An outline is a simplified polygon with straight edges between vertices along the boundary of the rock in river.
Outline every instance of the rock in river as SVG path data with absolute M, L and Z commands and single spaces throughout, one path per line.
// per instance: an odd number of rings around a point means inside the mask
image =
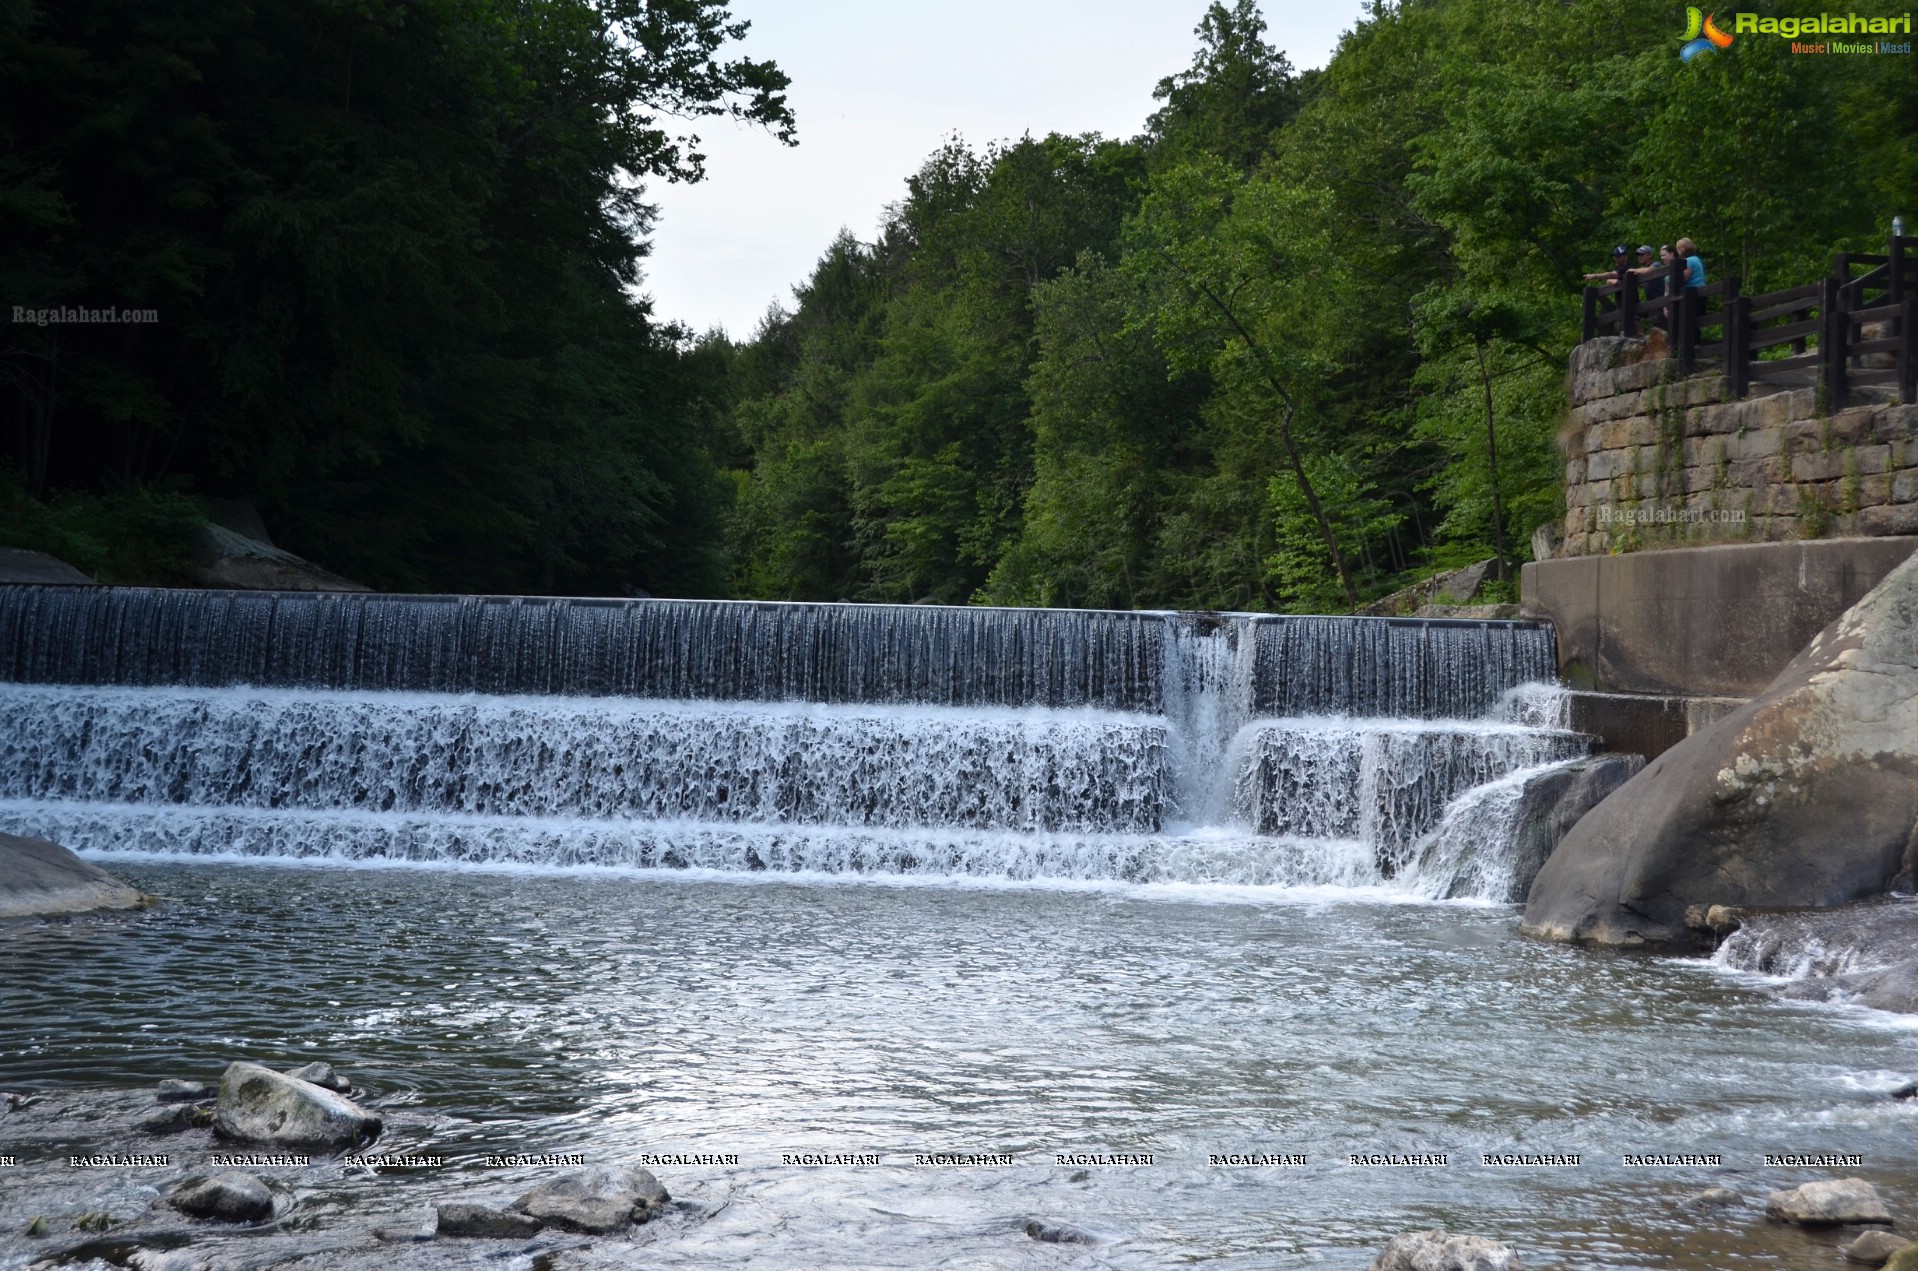
M 192 1216 L 228 1222 L 255 1222 L 270 1216 L 274 1207 L 271 1190 L 255 1176 L 238 1171 L 225 1171 L 207 1177 L 185 1181 L 169 1195 L 168 1202 L 173 1208 Z
M 497 1209 L 472 1202 L 451 1202 L 437 1206 L 435 1233 L 441 1237 L 495 1238 L 528 1238 L 538 1233 L 544 1227 L 541 1220 L 528 1214 Z
M 513 1202 L 510 1208 L 554 1226 L 595 1234 L 612 1231 L 631 1222 L 644 1222 L 653 1218 L 671 1199 L 652 1173 L 644 1169 L 598 1166 L 538 1186 Z
M 376 1138 L 382 1127 L 381 1118 L 340 1095 L 257 1064 L 241 1061 L 231 1064 L 222 1079 L 214 1122 L 215 1132 L 225 1138 L 296 1149 L 330 1151 L 354 1146 Z
M 1892 1217 L 1871 1184 L 1862 1179 L 1848 1178 L 1810 1182 L 1789 1190 L 1770 1193 L 1767 1202 L 1767 1215 L 1776 1220 L 1811 1226 L 1824 1226 L 1848 1224 L 1892 1224 Z
M 1371 1271 L 1522 1271 L 1512 1248 L 1500 1242 L 1477 1236 L 1451 1235 L 1442 1229 L 1396 1236 L 1371 1264 Z
M 1527 904 L 1522 930 L 1545 938 L 1604 944 L 1689 944 L 1684 918 L 1688 906 L 1827 907 L 1913 886 L 1918 870 L 1918 555 L 1914 555 L 1812 641 L 1760 696 L 1664 753 L 1578 823 L 1538 875 Z
M 52 842 L 0 833 L 0 919 L 76 913 L 102 909 L 131 909 L 147 904 L 150 898 Z
M 177 1079 L 164 1079 L 157 1084 L 156 1099 L 161 1103 L 197 1102 L 215 1097 L 217 1093 L 216 1088 L 203 1082 Z
M 1910 1244 L 1911 1240 L 1886 1232 L 1874 1230 L 1866 1232 L 1853 1241 L 1841 1247 L 1840 1252 L 1846 1260 L 1853 1263 L 1876 1267 L 1884 1264 L 1893 1256 Z
M 321 1087 L 339 1094 L 347 1094 L 351 1088 L 350 1083 L 338 1075 L 331 1065 L 322 1061 L 316 1061 L 288 1071 L 286 1075 Z

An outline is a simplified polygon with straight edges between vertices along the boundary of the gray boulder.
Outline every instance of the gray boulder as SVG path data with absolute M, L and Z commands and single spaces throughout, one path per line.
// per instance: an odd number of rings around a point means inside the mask
M 1874 1267 L 1883 1265 L 1902 1249 L 1911 1244 L 1909 1239 L 1883 1231 L 1873 1230 L 1866 1232 L 1853 1241 L 1841 1247 L 1840 1252 L 1847 1261 Z
M 269 1188 L 255 1176 L 239 1171 L 226 1171 L 203 1178 L 186 1180 L 168 1196 L 168 1205 L 191 1216 L 226 1222 L 255 1222 L 271 1216 L 274 1199 Z
M 1787 908 L 1833 906 L 1912 885 L 1918 876 L 1918 556 L 1913 556 L 1817 636 L 1760 696 L 1662 754 L 1574 828 L 1535 880 L 1521 929 L 1542 938 L 1615 945 L 1682 945 L 1694 942 L 1685 925 L 1687 907 Z
M 1429 1231 L 1402 1235 L 1394 1238 L 1371 1264 L 1371 1271 L 1522 1271 L 1514 1250 L 1503 1243 L 1479 1236 L 1452 1235 L 1440 1228 Z
M 1634 755 L 1611 754 L 1586 758 L 1528 776 L 1516 791 L 1498 791 L 1498 802 L 1485 805 L 1482 814 L 1491 818 L 1490 825 L 1475 819 L 1449 824 L 1423 838 L 1416 873 L 1427 894 L 1439 898 L 1481 897 L 1509 902 L 1524 902 L 1539 870 L 1580 818 L 1643 767 L 1643 760 Z M 1487 836 L 1516 834 L 1506 851 L 1494 850 Z
M 197 527 L 190 578 L 202 587 L 248 590 L 366 592 L 372 589 L 329 571 L 297 555 L 223 526 L 210 524 Z
M 599 1166 L 565 1176 L 534 1188 L 507 1207 L 553 1226 L 595 1234 L 616 1230 L 630 1222 L 648 1222 L 671 1200 L 667 1192 L 646 1169 Z
M 286 1075 L 321 1087 L 334 1093 L 347 1094 L 350 1090 L 350 1083 L 338 1075 L 331 1065 L 322 1061 L 316 1061 L 288 1071 Z
M 382 1128 L 382 1118 L 338 1094 L 248 1061 L 231 1063 L 222 1080 L 213 1124 L 216 1134 L 226 1139 L 312 1151 L 332 1151 L 366 1143 L 377 1137 Z
M 49 584 L 94 585 L 96 580 L 58 558 L 40 552 L 23 549 L 0 547 L 0 583 L 45 585 Z
M 1823 1226 L 1853 1224 L 1892 1224 L 1892 1218 L 1873 1186 L 1861 1178 L 1813 1181 L 1792 1189 L 1770 1193 L 1767 1199 L 1767 1216 L 1775 1220 L 1810 1226 Z
M 77 913 L 95 910 L 138 908 L 150 902 L 150 898 L 57 845 L 43 839 L 18 837 L 0 832 L 0 919 Z
M 470 1202 L 452 1202 L 436 1206 L 435 1234 L 441 1237 L 515 1239 L 528 1238 L 538 1233 L 544 1226 L 541 1220 L 528 1214 L 498 1209 Z
M 1778 993 L 1795 1000 L 1844 1001 L 1891 1012 L 1918 1013 L 1918 901 L 1902 898 L 1883 898 L 1834 909 L 1747 916 L 1725 941 L 1719 956 L 1731 968 L 1791 979 Z

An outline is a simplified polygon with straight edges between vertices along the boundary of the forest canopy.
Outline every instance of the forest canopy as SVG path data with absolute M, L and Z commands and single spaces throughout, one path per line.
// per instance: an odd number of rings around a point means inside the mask
M 252 502 L 285 546 L 381 587 L 875 601 L 1343 612 L 1434 569 L 1497 556 L 1508 574 L 1558 507 L 1557 431 L 1583 273 L 1606 266 L 1610 245 L 1697 240 L 1711 270 L 1762 290 L 1815 278 L 1835 249 L 1880 250 L 1893 213 L 1918 213 L 1918 81 L 1905 58 L 1805 58 L 1771 37 L 1682 63 L 1673 7 L 1647 0 L 1414 0 L 1373 6 L 1321 71 L 1296 70 L 1250 0 L 1211 4 L 1140 135 L 951 139 L 924 161 L 870 243 L 843 233 L 749 339 L 692 338 L 633 299 L 650 230 L 642 181 L 699 177 L 698 144 L 660 122 L 723 110 L 794 138 L 778 68 L 727 55 L 740 30 L 720 2 L 290 4 L 278 7 L 0 2 L 0 291 L 8 304 L 153 307 L 154 326 L 7 326 L 0 403 L 13 466 L 0 471 L 0 529 L 123 578 L 158 568 L 134 549 L 211 497 Z

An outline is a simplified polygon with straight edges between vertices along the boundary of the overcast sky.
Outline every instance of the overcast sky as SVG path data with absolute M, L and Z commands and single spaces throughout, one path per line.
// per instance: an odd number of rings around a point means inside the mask
M 743 50 L 754 58 L 775 60 L 789 76 L 801 145 L 788 149 L 760 130 L 739 129 L 723 118 L 697 122 L 709 175 L 695 186 L 653 182 L 646 197 L 660 208 L 644 285 L 658 318 L 748 338 L 771 303 L 784 304 L 842 226 L 869 242 L 887 204 L 903 197 L 905 179 L 952 133 L 974 145 L 1051 131 L 1129 137 L 1139 132 L 1155 105 L 1150 94 L 1159 79 L 1189 66 L 1204 0 L 735 0 L 731 12 L 753 24 Z M 1300 68 L 1322 66 L 1363 8 L 1360 0 L 1261 0 L 1270 39 Z

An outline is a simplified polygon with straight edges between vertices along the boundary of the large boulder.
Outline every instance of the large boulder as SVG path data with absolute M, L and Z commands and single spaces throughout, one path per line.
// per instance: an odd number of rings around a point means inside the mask
M 548 1225 L 595 1234 L 616 1230 L 631 1222 L 645 1222 L 656 1216 L 671 1198 L 650 1171 L 640 1168 L 600 1166 L 568 1175 L 536 1187 L 509 1205 L 508 1209 L 534 1217 Z
M 1487 843 L 1473 833 L 1437 833 L 1426 836 L 1416 871 L 1438 898 L 1480 897 L 1513 903 L 1524 902 L 1540 869 L 1568 833 L 1587 813 L 1643 767 L 1643 760 L 1637 755 L 1606 754 L 1548 768 L 1524 779 L 1516 790 L 1498 792 L 1495 797 L 1513 800 L 1508 824 L 1514 828 L 1508 855 L 1489 851 Z M 1502 808 L 1492 807 L 1487 811 L 1502 815 Z
M 1833 906 L 1912 885 L 1918 865 L 1918 556 L 1911 557 L 1812 641 L 1760 696 L 1661 755 L 1574 828 L 1533 883 L 1522 930 L 1549 939 L 1619 945 L 1688 943 L 1684 911 L 1693 905 L 1780 908 Z
M 1511 1246 L 1484 1237 L 1449 1234 L 1441 1228 L 1424 1232 L 1401 1235 L 1392 1239 L 1371 1265 L 1371 1271 L 1522 1271 Z
M 53 584 L 94 585 L 96 580 L 62 560 L 40 552 L 17 548 L 0 547 L 0 583 L 21 584 Z
M 341 1095 L 254 1063 L 239 1061 L 230 1065 L 223 1076 L 213 1124 L 216 1134 L 229 1139 L 306 1151 L 333 1151 L 363 1144 L 377 1137 L 383 1127 L 381 1118 Z
M 250 590 L 367 592 L 371 588 L 333 573 L 312 562 L 284 550 L 221 525 L 208 524 L 197 528 L 190 577 L 195 584 L 205 587 Z
M 75 913 L 93 910 L 136 908 L 148 903 L 150 898 L 57 845 L 43 839 L 18 837 L 0 832 L 0 919 Z

